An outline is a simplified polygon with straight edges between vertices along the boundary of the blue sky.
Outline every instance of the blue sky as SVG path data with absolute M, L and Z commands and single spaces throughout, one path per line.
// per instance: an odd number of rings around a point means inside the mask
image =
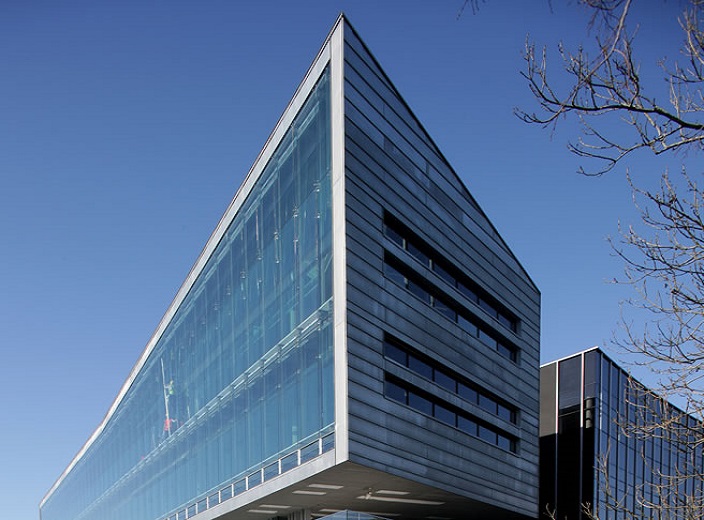
M 543 293 L 542 359 L 548 361 L 594 345 L 606 345 L 619 324 L 619 302 L 630 294 L 626 288 L 606 282 L 622 274 L 622 265 L 612 254 L 605 237 L 618 234 L 617 223 L 635 220 L 624 167 L 652 177 L 668 166 L 677 171 L 677 164 L 640 157 L 604 178 L 584 178 L 575 173 L 580 162 L 565 149 L 577 128 L 568 121 L 555 134 L 521 123 L 512 113 L 514 106 L 533 108 L 533 100 L 521 76 L 523 47 L 527 33 L 553 50 L 558 41 L 583 38 L 586 18 L 577 6 L 553 2 L 487 2 L 457 18 L 464 0 L 243 2 L 6 0 L 0 4 L 0 254 L 0 496 L 4 518 L 38 519 L 37 503 L 101 420 L 294 91 L 339 12 L 343 10 Z M 644 57 L 651 64 L 667 44 L 678 39 L 673 26 L 662 22 L 677 8 L 676 1 L 644 13 L 643 30 L 648 37 Z

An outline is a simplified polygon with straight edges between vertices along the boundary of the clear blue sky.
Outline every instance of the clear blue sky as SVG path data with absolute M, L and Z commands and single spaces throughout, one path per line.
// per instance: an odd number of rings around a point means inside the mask
M 519 73 L 523 65 L 521 54 L 527 33 L 553 47 L 560 38 L 582 37 L 586 18 L 574 4 L 488 0 L 475 15 L 469 8 L 457 19 L 464 0 L 427 1 L 391 0 L 244 2 L 6 0 L 0 3 L 0 440 L 0 516 L 17 520 L 38 518 L 37 503 L 99 423 L 256 156 L 340 11 L 345 13 L 543 292 L 542 355 L 544 362 L 595 345 L 607 345 L 619 321 L 619 303 L 629 292 L 606 282 L 623 273 L 621 263 L 611 256 L 605 237 L 617 234 L 617 220 L 632 221 L 634 214 L 622 168 L 605 178 L 583 178 L 574 173 L 579 163 L 565 149 L 576 128 L 568 123 L 555 134 L 525 125 L 512 115 L 513 106 L 533 107 L 533 101 Z M 672 27 L 662 25 L 646 51 L 657 52 Z M 645 158 L 632 166 L 656 175 L 655 166 Z M 650 12 L 646 18 L 656 23 L 664 13 Z M 678 7 L 669 2 L 662 12 Z

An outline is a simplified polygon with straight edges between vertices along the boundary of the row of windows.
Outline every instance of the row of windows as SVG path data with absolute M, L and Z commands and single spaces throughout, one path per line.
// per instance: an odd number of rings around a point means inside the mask
M 479 422 L 468 414 L 404 381 L 396 378 L 389 374 L 385 374 L 385 394 L 388 398 L 404 404 L 417 411 L 433 417 L 470 435 L 481 439 L 508 451 L 517 452 L 517 441 L 491 425 Z
M 501 403 L 485 391 L 470 384 L 463 378 L 444 367 L 441 367 L 439 363 L 424 356 L 396 338 L 387 335 L 384 344 L 384 356 L 408 368 L 417 374 L 434 382 L 448 391 L 457 395 L 472 404 L 478 406 L 485 411 L 502 419 L 515 424 L 517 420 L 517 414 L 514 408 Z
M 435 272 L 449 284 L 457 289 L 469 300 L 505 327 L 513 332 L 517 331 L 517 320 L 506 311 L 480 288 L 470 280 L 463 276 L 448 262 L 442 260 L 440 254 L 426 244 L 392 216 L 387 213 L 384 219 L 384 230 L 387 237 L 421 263 Z
M 517 361 L 517 349 L 502 339 L 498 339 L 485 329 L 485 325 L 480 325 L 464 310 L 458 310 L 459 306 L 443 295 L 436 295 L 437 289 L 429 287 L 428 281 L 417 282 L 421 278 L 388 253 L 385 256 L 384 273 L 386 277 L 403 287 L 442 314 L 459 325 L 463 330 L 503 356 L 512 361 Z M 405 270 L 402 273 L 399 269 Z
M 334 423 L 332 320 L 326 316 L 332 305 L 332 225 L 331 214 L 329 74 L 325 72 L 283 137 L 280 143 L 158 341 L 104 429 L 42 504 L 42 520 L 109 520 L 158 518 L 265 461 L 291 451 L 300 441 Z M 240 394 L 227 402 L 221 401 L 222 392 L 235 386 Z M 320 330 L 309 335 L 303 326 L 319 319 Z M 217 403 L 219 411 L 204 422 L 204 412 Z

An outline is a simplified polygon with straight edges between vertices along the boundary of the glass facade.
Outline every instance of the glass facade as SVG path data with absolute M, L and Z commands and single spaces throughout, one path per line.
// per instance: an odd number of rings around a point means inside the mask
M 153 520 L 161 518 L 184 518 L 258 484 L 332 448 L 334 413 L 333 381 L 331 155 L 329 73 L 325 71 L 316 85 L 225 233 L 102 432 L 44 502 L 41 511 L 42 520 Z
M 701 476 L 704 469 L 704 452 L 701 442 L 702 425 L 699 421 L 674 407 L 629 378 L 625 372 L 607 358 L 592 352 L 585 354 L 585 414 L 594 415 L 594 424 L 584 424 L 595 429 L 593 439 L 595 452 L 603 455 L 604 467 L 596 469 L 593 479 L 595 512 L 600 519 L 626 519 L 631 517 L 647 519 L 680 519 L 700 517 L 704 488 Z
M 701 438 L 702 426 L 700 422 L 666 402 L 629 377 L 627 373 L 598 350 L 594 349 L 561 361 L 557 365 L 557 441 L 551 450 L 541 449 L 541 464 L 554 466 L 556 470 L 555 483 L 542 501 L 551 508 L 557 508 L 557 517 L 598 518 L 604 520 L 693 518 L 692 511 L 700 511 L 704 489 L 701 475 L 704 468 L 704 448 L 692 440 Z M 585 515 L 582 507 L 588 507 L 592 516 Z

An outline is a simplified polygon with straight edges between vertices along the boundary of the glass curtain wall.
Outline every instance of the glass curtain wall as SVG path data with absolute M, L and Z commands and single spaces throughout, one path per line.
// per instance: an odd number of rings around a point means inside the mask
M 582 510 L 587 503 L 593 517 L 608 520 L 690 518 L 688 512 L 700 505 L 704 490 L 700 476 L 704 467 L 704 448 L 693 444 L 691 435 L 701 431 L 701 423 L 659 398 L 629 378 L 627 373 L 596 349 L 559 362 L 559 389 L 558 494 L 557 501 L 561 517 L 589 518 Z M 666 429 L 660 424 L 670 424 Z
M 330 157 L 330 115 L 329 74 L 326 70 L 301 109 L 262 174 L 100 436 L 95 441 L 42 506 L 42 520 L 152 520 L 165 517 L 221 488 L 270 464 L 333 430 L 332 240 Z M 258 484 L 252 476 L 247 487 Z
M 692 518 L 692 511 L 700 511 L 704 487 L 701 477 L 704 466 L 704 448 L 694 440 L 700 437 L 701 422 L 655 396 L 628 378 L 628 374 L 608 359 L 595 353 L 587 353 L 585 361 L 585 404 L 599 409 L 595 417 L 599 431 L 593 440 L 597 454 L 606 455 L 605 466 L 602 471 L 596 470 L 593 477 L 594 503 L 593 511 L 599 518 L 620 520 L 634 517 L 646 519 Z M 637 433 L 625 434 L 622 424 L 634 432 L 649 430 L 647 434 Z

